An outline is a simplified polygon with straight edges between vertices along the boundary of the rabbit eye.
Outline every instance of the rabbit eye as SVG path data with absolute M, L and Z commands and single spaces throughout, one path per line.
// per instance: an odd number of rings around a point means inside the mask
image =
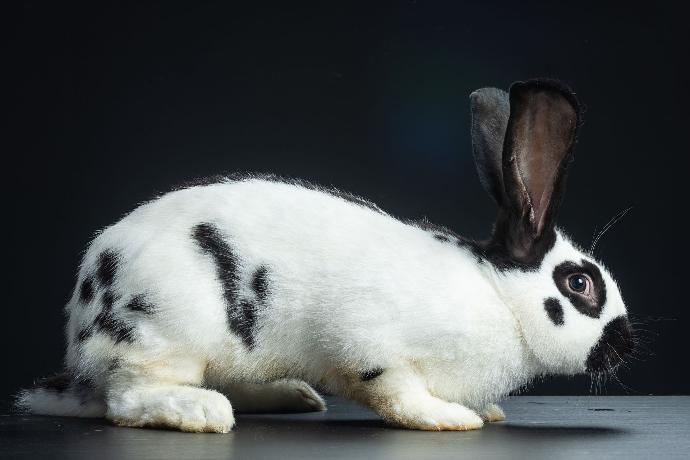
M 606 285 L 604 280 L 598 267 L 587 260 L 583 259 L 580 265 L 570 261 L 564 261 L 555 267 L 552 276 L 557 288 L 562 295 L 567 298 L 570 302 L 580 313 L 593 318 L 599 318 L 600 314 L 606 302 Z
M 573 291 L 578 293 L 587 295 L 591 289 L 592 282 L 588 275 L 581 273 L 577 273 L 568 277 L 568 287 Z

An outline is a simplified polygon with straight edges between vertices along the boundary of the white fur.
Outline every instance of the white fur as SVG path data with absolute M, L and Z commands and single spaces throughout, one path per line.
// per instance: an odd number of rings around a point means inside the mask
M 18 396 L 16 403 L 17 407 L 26 411 L 30 411 L 37 414 L 94 418 L 99 418 L 105 415 L 106 409 L 104 400 L 96 397 L 88 398 L 85 400 L 78 395 L 71 392 L 60 394 L 41 388 L 26 390 L 22 390 Z
M 100 290 L 88 305 L 80 303 L 78 287 L 67 305 L 67 367 L 77 376 L 91 379 L 104 392 L 108 418 L 129 426 L 162 425 L 192 431 L 228 431 L 234 423 L 230 402 L 211 388 L 226 389 L 229 382 L 269 382 L 286 378 L 300 379 L 369 404 L 391 422 L 422 429 L 473 429 L 483 425 L 479 413 L 488 420 L 500 419 L 503 413 L 492 403 L 541 374 L 582 372 L 588 351 L 594 346 L 608 320 L 626 311 L 615 283 L 602 267 L 609 297 L 599 319 L 580 315 L 557 289 L 551 277 L 554 266 L 565 260 L 590 259 L 560 235 L 537 272 L 498 271 L 488 262 L 479 263 L 469 249 L 435 239 L 431 232 L 324 192 L 286 183 L 253 178 L 179 190 L 143 205 L 97 236 L 87 250 L 78 277 L 77 288 L 95 267 L 100 253 L 111 248 L 121 256 L 113 290 L 119 296 L 112 310 L 136 332 L 135 341 L 115 344 L 109 336 L 98 332 L 81 344 L 75 339 L 81 329 L 93 321 L 101 309 Z M 239 296 L 251 296 L 250 278 L 259 265 L 268 267 L 269 296 L 256 318 L 255 346 L 250 352 L 229 329 L 215 263 L 190 237 L 193 226 L 210 222 L 220 229 L 239 262 Z M 287 397 L 289 407 L 323 409 L 323 403 L 312 389 L 311 404 L 295 398 L 295 388 L 307 385 L 293 381 L 284 397 L 268 405 L 281 406 Z M 80 415 L 76 410 L 40 403 L 38 392 L 24 400 L 25 406 L 38 413 Z M 548 318 L 542 305 L 545 297 L 557 297 L 564 307 L 565 325 L 557 328 Z M 158 309 L 154 314 L 144 315 L 121 308 L 130 296 L 142 293 Z M 358 374 L 375 367 L 386 370 L 380 377 L 364 383 Z M 247 388 L 236 390 L 239 399 L 271 399 Z

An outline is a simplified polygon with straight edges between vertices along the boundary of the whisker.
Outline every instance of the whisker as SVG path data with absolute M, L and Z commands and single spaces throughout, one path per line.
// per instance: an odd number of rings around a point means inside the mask
M 589 254 L 593 254 L 597 244 L 603 235 L 609 230 L 629 212 L 632 208 L 632 205 L 617 214 L 611 219 L 607 223 L 595 236 L 589 250 Z

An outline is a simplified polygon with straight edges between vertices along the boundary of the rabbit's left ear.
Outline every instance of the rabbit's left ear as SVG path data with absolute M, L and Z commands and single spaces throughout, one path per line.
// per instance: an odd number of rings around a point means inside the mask
M 513 84 L 509 90 L 510 116 L 507 124 L 502 157 L 502 168 L 505 197 L 501 210 L 503 224 L 509 227 L 500 232 L 508 239 L 503 242 L 515 259 L 529 258 L 534 246 L 545 236 L 550 236 L 555 225 L 555 220 L 565 187 L 567 168 L 572 159 L 573 151 L 579 120 L 579 105 L 572 91 L 561 83 L 550 80 L 531 80 Z
M 502 166 L 502 154 L 506 129 L 510 112 L 509 99 L 508 93 L 497 88 L 482 88 L 471 93 L 470 99 L 472 122 L 471 127 L 472 145 L 473 153 L 481 184 L 499 206 L 504 202 L 504 190 Z

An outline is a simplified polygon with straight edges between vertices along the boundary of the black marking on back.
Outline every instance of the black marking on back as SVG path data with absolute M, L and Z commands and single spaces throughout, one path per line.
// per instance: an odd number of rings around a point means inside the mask
M 93 299 L 94 293 L 94 287 L 93 278 L 91 275 L 87 275 L 81 284 L 80 291 L 80 298 L 83 303 L 89 303 Z
M 112 284 L 116 275 L 118 264 L 118 259 L 117 255 L 114 251 L 107 249 L 100 254 L 98 260 L 96 275 L 99 282 L 102 287 L 110 287 Z
M 555 267 L 553 274 L 553 279 L 561 294 L 566 297 L 579 312 L 587 316 L 598 319 L 606 302 L 606 289 L 605 282 L 598 267 L 590 262 L 583 259 L 580 264 L 569 261 L 564 262 Z M 593 285 L 593 294 L 590 298 L 572 291 L 568 287 L 568 277 L 577 273 L 586 273 L 592 279 Z
M 383 368 L 378 367 L 376 368 L 370 369 L 360 373 L 360 380 L 364 382 L 372 380 L 378 377 L 384 372 Z
M 140 312 L 146 314 L 150 314 L 154 313 L 156 309 L 154 305 L 146 301 L 146 296 L 143 294 L 137 294 L 131 298 L 129 302 L 125 306 L 125 308 L 136 312 Z
M 238 282 L 237 267 L 237 260 L 230 247 L 223 238 L 218 228 L 214 225 L 210 223 L 202 223 L 195 226 L 192 230 L 192 236 L 198 245 L 204 252 L 212 257 L 216 266 L 216 274 L 222 285 L 223 295 L 228 311 L 232 309 L 233 304 Z
M 268 295 L 268 271 L 267 267 L 262 265 L 255 272 L 252 278 L 252 288 L 255 293 L 257 297 L 261 302 L 265 301 Z
M 116 344 L 124 341 L 132 343 L 134 336 L 134 332 L 132 328 L 114 315 L 113 306 L 116 299 L 113 293 L 109 290 L 104 292 L 101 298 L 102 307 L 101 310 L 94 320 L 94 325 L 96 329 L 108 335 L 114 340 Z
M 564 324 L 564 314 L 563 309 L 558 299 L 551 297 L 544 300 L 544 307 L 550 319 L 555 325 L 560 326 Z

